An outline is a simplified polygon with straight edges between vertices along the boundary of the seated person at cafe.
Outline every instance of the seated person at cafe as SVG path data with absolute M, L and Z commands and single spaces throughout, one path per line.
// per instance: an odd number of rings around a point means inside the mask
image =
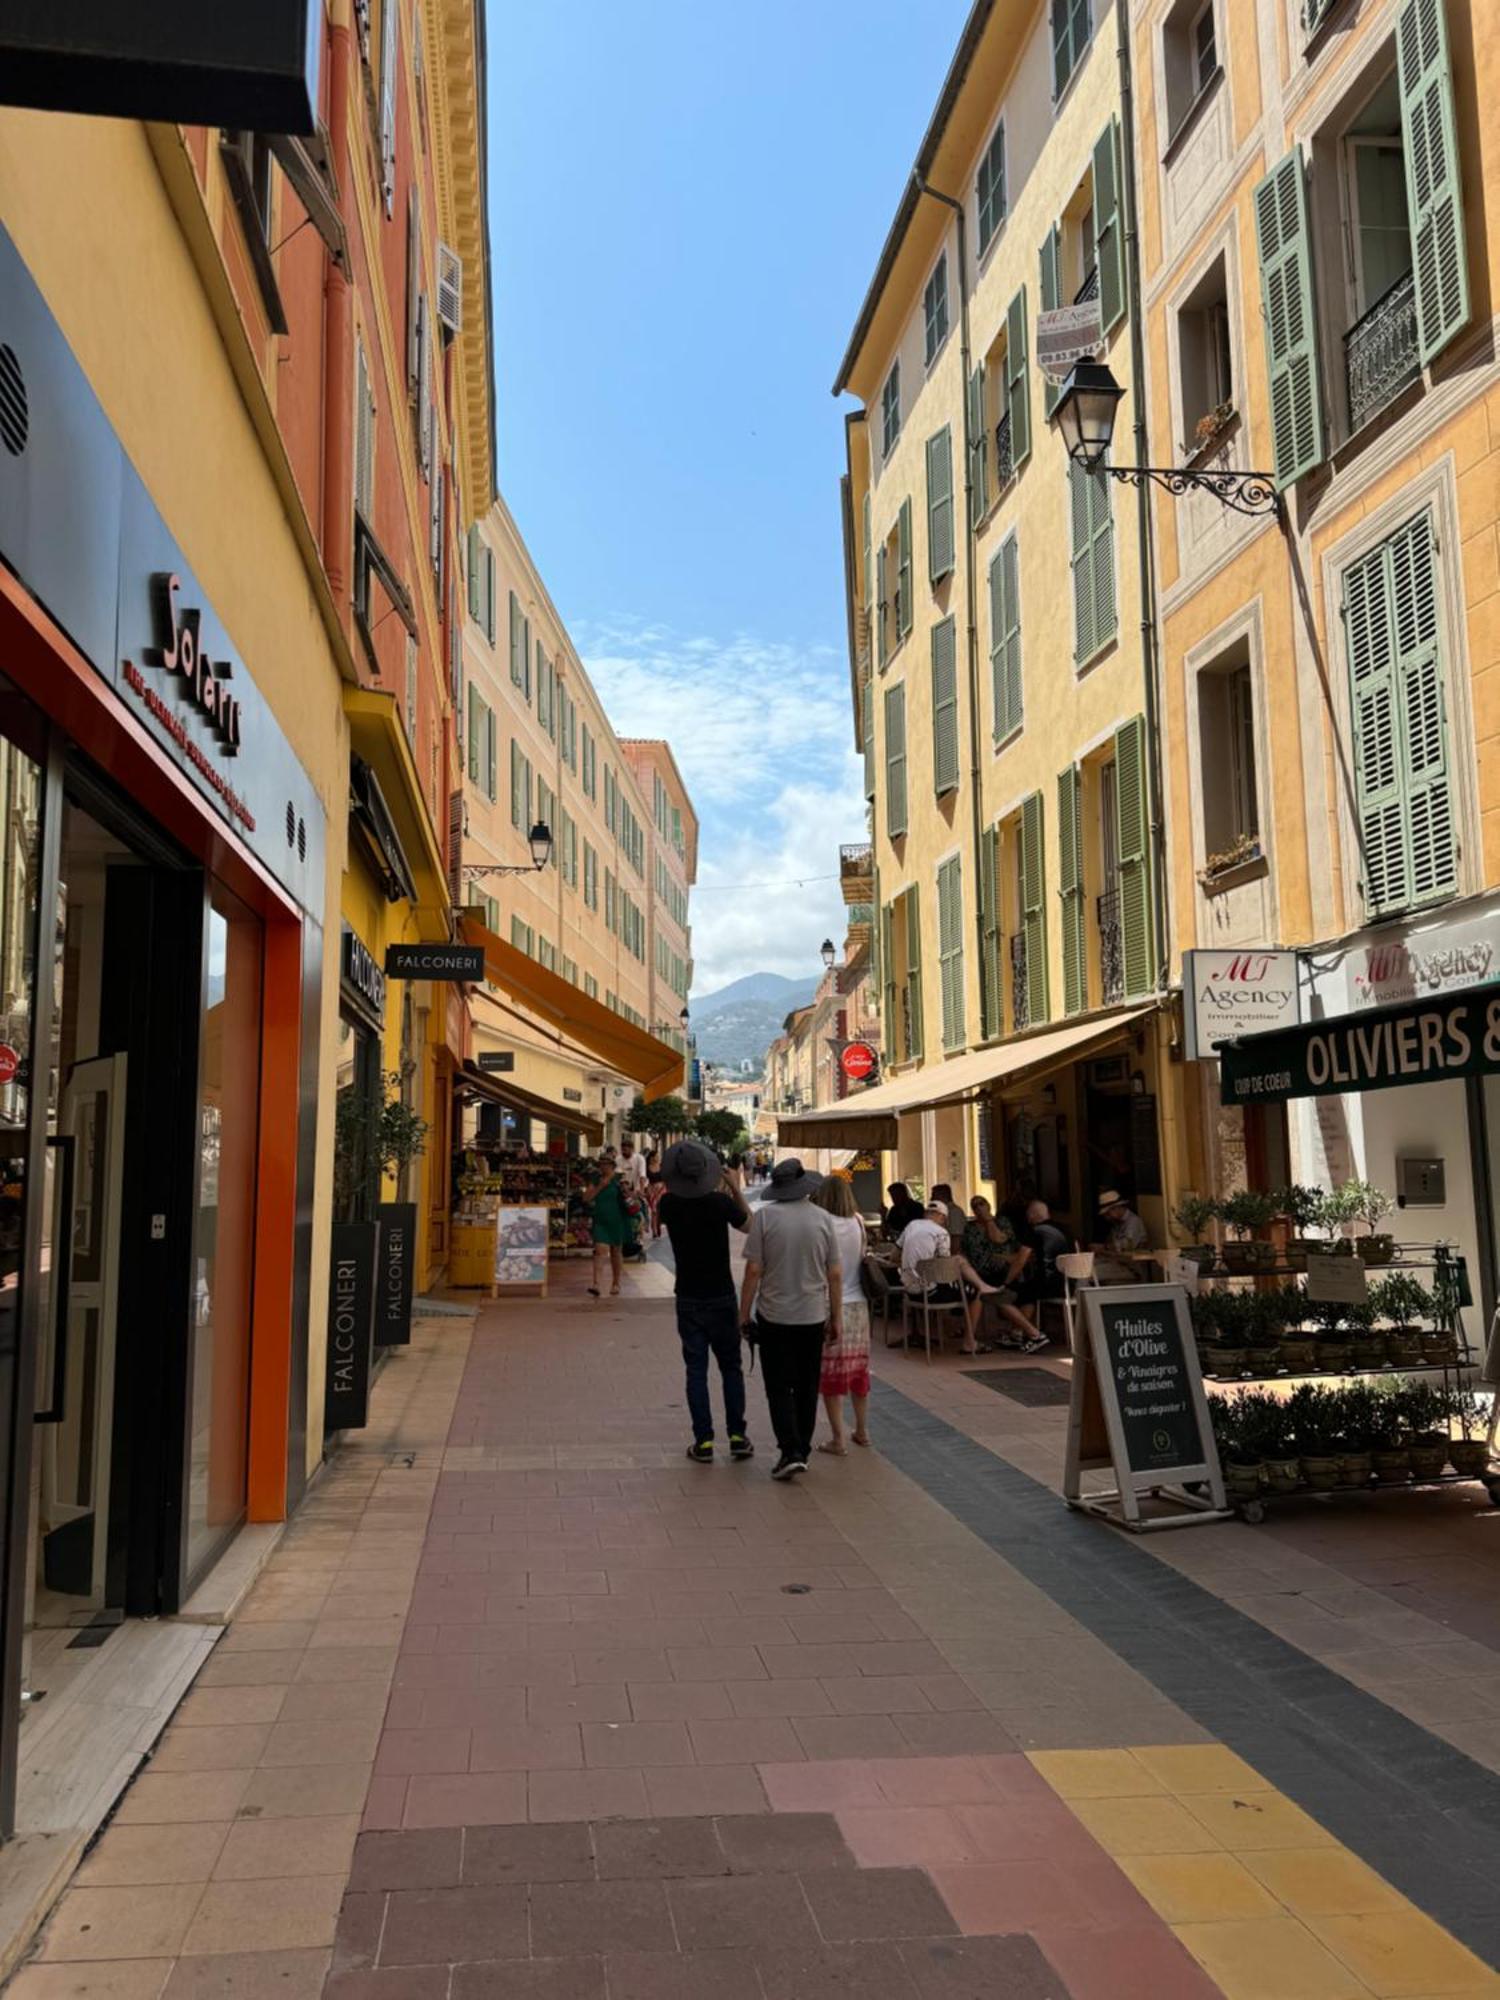
M 1010 1344 L 1019 1344 L 1023 1352 L 1035 1352 L 1050 1345 L 1049 1337 L 1037 1327 L 1037 1312 L 1043 1301 L 1063 1298 L 1066 1282 L 1057 1268 L 1057 1258 L 1073 1248 L 1064 1232 L 1052 1221 L 1048 1205 L 1039 1199 L 1031 1201 L 1026 1213 L 1027 1241 L 1018 1254 L 1012 1285 L 1014 1303 L 998 1302 L 995 1309 L 1012 1330 Z
M 947 1209 L 948 1227 L 955 1251 L 959 1249 L 966 1220 L 962 1207 L 956 1203 L 951 1185 L 946 1183 L 938 1183 L 931 1189 L 930 1203 L 943 1205 Z
M 890 1185 L 887 1190 L 890 1205 L 885 1214 L 883 1228 L 888 1241 L 899 1242 L 908 1224 L 925 1216 L 923 1206 L 913 1198 L 906 1184 L 898 1182 Z
M 947 1225 L 947 1205 L 934 1200 L 923 1215 L 909 1224 L 902 1234 L 900 1274 L 903 1287 L 910 1294 L 922 1294 L 928 1304 L 964 1306 L 967 1336 L 963 1351 L 966 1355 L 991 1351 L 977 1341 L 984 1299 L 996 1296 L 998 1288 L 983 1279 L 966 1258 L 959 1257 L 960 1283 L 942 1282 L 928 1288 L 919 1268 L 930 1259 L 956 1255 Z
M 1021 1266 L 1021 1246 L 1009 1218 L 1003 1211 L 997 1216 L 984 1196 L 975 1195 L 970 1202 L 971 1218 L 964 1225 L 956 1246 L 985 1281 L 1003 1288 L 1009 1286 Z
M 1098 1210 L 1099 1228 L 1094 1247 L 1099 1254 L 1096 1259 L 1096 1277 L 1103 1283 L 1136 1282 L 1142 1275 L 1132 1256 L 1145 1249 L 1149 1240 L 1146 1225 L 1119 1191 L 1111 1186 L 1100 1193 Z

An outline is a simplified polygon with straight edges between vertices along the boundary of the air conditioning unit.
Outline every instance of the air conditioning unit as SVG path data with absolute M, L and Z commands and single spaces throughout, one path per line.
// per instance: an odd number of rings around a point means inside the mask
M 461 258 L 443 242 L 437 243 L 437 315 L 442 325 L 455 335 L 462 331 L 462 294 L 463 267 Z

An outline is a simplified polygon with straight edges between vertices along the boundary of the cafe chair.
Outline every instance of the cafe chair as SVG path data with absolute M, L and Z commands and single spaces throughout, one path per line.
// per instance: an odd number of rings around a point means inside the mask
M 1064 1278 L 1064 1291 L 1061 1300 L 1043 1301 L 1038 1309 L 1039 1324 L 1049 1305 L 1060 1307 L 1065 1325 L 1069 1353 L 1074 1356 L 1077 1352 L 1075 1302 L 1077 1291 L 1083 1286 L 1096 1284 L 1095 1253 L 1090 1250 L 1060 1254 L 1056 1261 L 1057 1272 Z
M 893 1266 L 868 1254 L 861 1262 L 861 1278 L 872 1322 L 878 1312 L 883 1322 L 883 1337 L 885 1346 L 904 1345 L 904 1309 L 905 1295 Z M 897 1321 L 899 1330 L 897 1340 L 892 1340 L 890 1330 L 893 1317 Z
M 938 1341 L 940 1352 L 943 1346 L 942 1317 L 956 1314 L 962 1319 L 966 1318 L 966 1307 L 962 1301 L 936 1302 L 930 1296 L 939 1286 L 952 1285 L 963 1291 L 960 1258 L 949 1255 L 919 1260 L 916 1271 L 923 1284 L 920 1292 L 905 1291 L 904 1298 L 903 1348 L 909 1348 L 911 1320 L 915 1317 L 921 1324 L 926 1359 L 930 1365 L 932 1354 L 932 1327 L 934 1316 L 939 1320 Z

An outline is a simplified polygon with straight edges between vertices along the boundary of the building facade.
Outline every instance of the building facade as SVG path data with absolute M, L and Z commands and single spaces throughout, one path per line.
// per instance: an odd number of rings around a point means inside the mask
M 650 806 L 648 865 L 650 870 L 648 942 L 651 983 L 649 1015 L 653 1030 L 674 1046 L 686 1047 L 687 1024 L 685 1017 L 693 975 L 689 898 L 697 875 L 698 824 L 688 791 L 669 744 L 662 740 L 622 739 L 621 749 L 635 777 L 639 794 Z

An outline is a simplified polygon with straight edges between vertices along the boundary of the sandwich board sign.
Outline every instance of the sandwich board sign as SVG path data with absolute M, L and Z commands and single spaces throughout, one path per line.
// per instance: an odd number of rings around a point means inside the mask
M 1077 1295 L 1084 1321 L 1074 1357 L 1063 1496 L 1069 1506 L 1139 1532 L 1230 1517 L 1184 1288 L 1179 1285 L 1082 1287 Z M 1111 1467 L 1117 1486 L 1109 1492 L 1083 1493 L 1083 1472 Z M 1140 1508 L 1143 1497 L 1168 1501 L 1175 1511 L 1146 1517 Z M 1187 1482 L 1206 1487 L 1206 1494 L 1184 1490 Z

